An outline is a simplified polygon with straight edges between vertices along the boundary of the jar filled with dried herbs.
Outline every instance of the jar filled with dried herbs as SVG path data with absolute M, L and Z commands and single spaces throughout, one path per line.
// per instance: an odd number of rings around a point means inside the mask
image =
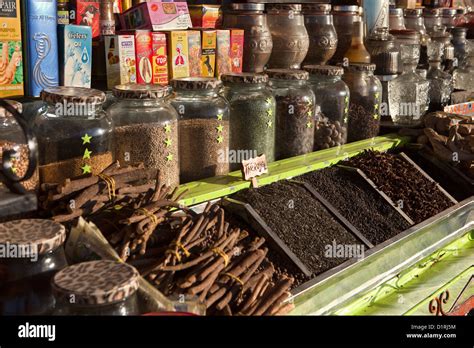
M 269 80 L 268 75 L 248 73 L 224 75 L 221 77 L 224 83 L 224 96 L 229 102 L 231 107 L 230 122 L 230 129 L 231 137 L 229 158 L 232 170 L 238 170 L 242 161 L 264 154 L 266 155 L 267 162 L 273 162 L 275 158 L 276 110 L 276 101 L 271 91 L 267 85 Z
M 179 114 L 179 124 L 180 182 L 184 183 L 227 174 L 230 170 L 227 156 L 229 147 L 229 106 L 226 100 L 218 94 L 222 84 L 219 80 L 212 78 L 183 78 L 172 80 L 171 85 L 175 91 L 169 101 Z
M 88 174 L 99 174 L 114 162 L 112 150 L 113 140 L 113 123 L 102 107 L 106 99 L 105 93 L 93 89 L 74 87 L 53 87 L 42 90 L 41 97 L 46 104 L 39 109 L 35 122 L 35 131 L 37 136 L 39 148 L 39 162 L 40 182 L 59 183 L 68 178 L 73 178 Z
M 175 109 L 165 99 L 170 93 L 170 88 L 157 85 L 146 85 L 129 84 L 116 86 L 113 92 L 118 101 L 107 110 L 114 123 L 115 158 L 124 166 L 136 163 L 144 163 L 145 167 L 159 170 L 160 176 L 160 181 L 170 187 L 175 187 L 179 185 L 179 162 L 178 115 Z
M 307 82 L 309 76 L 308 72 L 300 70 L 270 69 L 266 71 L 270 79 L 270 86 L 273 94 L 276 100 L 276 123 L 275 158 L 278 160 L 306 154 L 313 151 L 314 138 L 315 96 Z
M 343 76 L 343 81 L 348 85 L 350 92 L 350 97 L 348 133 L 348 142 L 352 142 L 372 138 L 378 135 L 380 127 L 380 112 L 382 97 L 382 87 L 381 83 L 374 74 L 376 68 L 375 64 L 360 63 L 358 64 L 351 64 L 345 68 L 345 72 Z
M 316 97 L 316 104 L 320 106 L 321 111 L 319 116 L 316 120 L 315 131 L 315 139 L 314 150 L 326 149 L 345 144 L 347 140 L 349 116 L 349 112 L 350 92 L 348 87 L 342 79 L 344 72 L 343 67 L 322 65 L 308 65 L 303 68 L 310 73 L 309 83 Z

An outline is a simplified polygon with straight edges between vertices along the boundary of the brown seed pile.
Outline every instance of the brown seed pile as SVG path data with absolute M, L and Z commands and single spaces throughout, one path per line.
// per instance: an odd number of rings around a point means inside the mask
M 321 120 L 316 122 L 315 129 L 315 139 L 314 150 L 319 150 L 326 149 L 346 144 L 347 138 L 347 127 L 344 126 L 338 121 L 333 122 L 321 115 Z
M 29 161 L 28 160 L 28 155 L 29 153 L 27 144 L 16 144 L 11 142 L 5 141 L 0 141 L 0 164 L 2 160 L 2 155 L 4 150 L 15 150 L 18 156 L 14 160 L 13 164 L 13 168 L 15 173 L 18 177 L 22 177 L 26 172 L 28 168 Z M 26 190 L 34 190 L 38 188 L 38 184 L 39 180 L 37 170 L 34 175 L 30 179 L 23 182 L 22 184 Z

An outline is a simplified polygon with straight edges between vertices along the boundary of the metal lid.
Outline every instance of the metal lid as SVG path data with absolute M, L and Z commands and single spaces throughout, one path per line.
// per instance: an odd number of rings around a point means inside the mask
M 403 8 L 390 8 L 389 10 L 389 14 L 393 16 L 403 16 Z
M 424 8 L 423 11 L 423 16 L 426 17 L 436 17 L 440 16 L 440 9 L 438 8 Z
M 100 104 L 104 103 L 106 99 L 106 95 L 104 92 L 94 89 L 78 87 L 67 87 L 62 86 L 58 87 L 52 87 L 44 89 L 41 93 L 41 99 L 46 102 L 54 104 L 63 102 L 64 101 L 71 103 L 94 104 L 92 105 Z
M 316 3 L 308 3 L 306 4 L 302 4 L 302 9 L 304 14 L 307 13 L 314 13 L 329 14 L 331 10 L 331 6 L 330 4 Z
M 336 12 L 359 12 L 359 6 L 355 5 L 338 5 L 333 7 L 333 11 Z
M 228 5 L 231 10 L 242 11 L 263 11 L 265 10 L 265 6 L 264 4 L 250 3 L 231 3 Z
M 139 274 L 135 268 L 127 264 L 114 261 L 104 260 L 80 263 L 67 267 L 56 274 L 53 279 L 53 290 L 58 298 L 68 300 L 74 297 L 74 304 L 79 305 L 95 305 L 110 304 L 122 301 L 134 294 L 138 288 Z
M 0 224 L 0 245 L 4 245 L 7 243 L 18 246 L 23 248 L 23 250 L 30 248 L 30 250 L 38 255 L 45 254 L 58 248 L 64 243 L 66 236 L 65 226 L 51 220 L 37 219 L 25 219 L 23 220 L 16 220 L 3 223 Z
M 20 102 L 9 100 L 5 100 L 5 101 L 18 111 L 21 113 L 22 111 L 22 105 Z M 12 115 L 12 114 L 2 107 L 0 105 L 0 117 L 11 117 Z
M 209 90 L 216 89 L 222 85 L 222 82 L 215 78 L 206 78 L 190 77 L 188 78 L 183 78 L 175 79 L 171 81 L 171 85 L 174 89 L 187 90 Z
M 267 83 L 269 79 L 268 75 L 264 74 L 252 73 L 241 73 L 237 74 L 225 74 L 221 76 L 222 82 L 237 83 L 260 84 Z
M 456 9 L 454 8 L 442 8 L 441 11 L 441 15 L 444 17 L 455 16 L 456 14 Z
M 275 12 L 284 11 L 284 12 L 288 11 L 292 11 L 299 12 L 302 10 L 302 5 L 300 4 L 267 4 L 266 6 L 266 10 L 268 11 Z
M 345 67 L 348 71 L 363 71 L 374 72 L 376 69 L 376 65 L 371 63 L 350 63 L 349 66 Z
M 338 66 L 322 65 L 306 65 L 302 68 L 311 74 L 317 75 L 330 76 L 341 76 L 345 73 L 343 68 Z
M 309 76 L 309 72 L 302 70 L 280 69 L 269 69 L 264 72 L 271 78 L 273 79 L 290 80 L 308 80 Z
M 414 17 L 418 17 L 422 16 L 423 12 L 423 8 L 417 8 L 413 9 L 406 9 L 404 10 L 404 14 L 405 16 Z
M 158 99 L 163 98 L 169 95 L 171 91 L 170 88 L 164 86 L 149 84 L 131 84 L 118 85 L 113 88 L 113 93 L 117 98 L 126 99 Z

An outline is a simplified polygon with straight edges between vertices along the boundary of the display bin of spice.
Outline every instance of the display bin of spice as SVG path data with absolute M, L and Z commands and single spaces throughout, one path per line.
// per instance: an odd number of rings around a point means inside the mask
M 313 151 L 314 139 L 315 95 L 307 83 L 309 75 L 308 72 L 300 70 L 269 69 L 265 72 L 270 78 L 270 88 L 276 100 L 276 126 L 275 149 L 275 158 L 278 160 L 297 156 L 309 153 Z
M 223 83 L 214 78 L 183 78 L 172 80 L 172 85 L 174 92 L 169 100 L 178 113 L 180 167 L 180 182 L 184 183 L 216 176 L 225 175 L 229 172 L 229 164 L 227 156 L 229 148 L 230 134 L 229 127 L 229 105 L 225 99 L 218 94 Z
M 265 154 L 268 163 L 275 161 L 276 108 L 276 101 L 271 91 L 267 85 L 269 80 L 268 75 L 247 73 L 240 74 L 228 74 L 221 77 L 224 83 L 224 95 L 230 104 L 230 132 L 231 136 L 230 147 L 230 154 L 231 170 L 237 170 L 241 168 L 241 162 L 250 158 Z
M 86 315 L 109 316 L 116 316 L 139 315 L 137 292 L 139 285 L 139 273 L 135 268 L 127 264 L 115 261 L 103 260 L 79 263 L 68 267 L 57 273 L 53 278 L 52 285 L 57 304 L 55 310 L 55 314 L 60 315 Z M 75 301 L 70 301 L 72 297 Z
M 268 19 L 268 24 L 272 35 L 273 47 L 272 54 L 268 63 L 268 68 L 299 69 L 308 52 L 309 46 L 309 37 L 306 29 L 302 12 L 302 6 L 299 4 L 268 4 L 266 7 Z
M 303 68 L 310 73 L 309 84 L 315 95 L 316 99 L 316 103 L 320 108 L 320 113 L 316 116 L 314 150 L 326 149 L 337 146 L 344 145 L 347 141 L 349 117 L 350 90 L 342 78 L 344 71 L 342 67 L 323 65 L 308 65 Z
M 351 64 L 345 68 L 345 72 L 343 76 L 343 80 L 349 88 L 350 92 L 350 97 L 348 133 L 348 142 L 352 142 L 360 140 L 369 139 L 377 136 L 380 128 L 380 109 L 382 97 L 382 86 L 379 80 L 375 77 L 374 72 L 376 68 L 375 64 L 359 63 L 361 64 Z
M 0 163 L 2 163 L 3 151 L 14 151 L 12 158 L 13 165 L 11 169 L 14 174 L 20 178 L 24 176 L 27 172 L 29 164 L 29 151 L 25 136 L 22 129 L 13 116 L 8 111 L 1 107 L 0 108 Z M 21 183 L 26 190 L 34 190 L 38 188 L 38 171 L 36 170 L 34 175 L 29 179 Z M 22 111 L 22 104 L 15 101 L 7 101 L 10 105 L 21 113 Z
M 223 28 L 230 29 L 236 28 L 244 30 L 243 68 L 243 72 L 263 72 L 263 71 L 271 56 L 273 44 L 271 32 L 268 26 L 267 17 L 264 4 L 248 3 L 230 3 L 224 9 Z
M 51 314 L 55 304 L 50 284 L 55 273 L 67 266 L 63 245 L 66 238 L 66 231 L 63 225 L 49 220 L 31 219 L 9 221 L 0 224 L 0 246 L 2 250 L 16 250 L 15 254 L 8 254 L 0 258 L 0 315 L 44 315 Z
M 359 20 L 359 7 L 356 5 L 338 5 L 333 7 L 332 13 L 333 17 L 334 26 L 336 30 L 338 40 L 337 47 L 336 51 L 330 61 L 330 65 L 331 64 L 343 63 L 344 56 L 347 51 L 351 45 L 353 33 L 353 25 L 356 20 Z
M 68 178 L 73 178 L 87 174 L 99 174 L 114 161 L 112 150 L 113 142 L 113 127 L 112 122 L 102 107 L 106 98 L 105 93 L 92 89 L 73 87 L 53 87 L 42 90 L 41 97 L 46 104 L 38 110 L 34 125 L 39 147 L 39 165 L 40 181 L 44 183 L 59 183 Z
M 333 22 L 333 17 L 331 13 L 331 4 L 303 4 L 303 11 L 305 26 L 308 32 L 310 40 L 309 50 L 303 63 L 303 65 L 307 65 L 311 64 L 316 65 L 324 65 L 329 61 L 336 52 L 338 40 L 336 31 Z
M 160 181 L 170 187 L 177 187 L 179 183 L 179 149 L 178 126 L 178 114 L 171 104 L 165 100 L 172 90 L 168 87 L 153 85 L 146 85 L 129 84 L 116 86 L 113 91 L 118 101 L 107 110 L 114 123 L 115 159 L 119 161 L 120 165 L 125 166 L 136 163 L 143 163 L 147 169 L 159 169 Z

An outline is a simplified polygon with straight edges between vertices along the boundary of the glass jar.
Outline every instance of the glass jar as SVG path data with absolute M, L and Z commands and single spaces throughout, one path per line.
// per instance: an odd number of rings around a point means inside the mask
M 231 3 L 224 9 L 223 28 L 236 28 L 244 30 L 243 72 L 263 72 L 264 68 L 269 61 L 273 46 L 272 37 L 267 21 L 267 16 L 264 12 L 265 8 L 265 4 L 245 3 Z
M 0 107 L 0 164 L 2 161 L 3 151 L 9 150 L 15 152 L 13 156 L 13 165 L 11 169 L 15 175 L 21 178 L 27 173 L 29 162 L 29 152 L 24 133 L 22 129 L 13 116 L 7 111 L 4 108 Z M 30 191 L 38 188 L 38 172 L 35 170 L 35 174 L 29 179 L 21 183 L 25 189 Z M 21 113 L 22 111 L 22 104 L 18 102 L 6 100 L 9 104 Z
M 243 74 L 237 74 L 223 75 L 222 78 L 225 86 L 224 91 L 225 98 L 229 101 L 231 108 L 231 131 L 230 154 L 231 170 L 238 170 L 242 161 L 264 154 L 265 154 L 268 163 L 275 161 L 276 109 L 276 102 L 271 91 L 267 85 L 268 81 L 267 75 L 245 73 Z
M 370 55 L 365 46 L 364 41 L 364 24 L 360 15 L 353 23 L 353 34 L 351 44 L 344 56 L 350 63 L 370 63 Z
M 309 38 L 308 33 L 305 27 L 304 17 L 301 11 L 302 8 L 300 4 L 268 4 L 267 8 L 268 24 L 272 35 L 273 47 L 272 54 L 268 63 L 268 67 L 272 68 L 293 69 L 299 69 L 302 63 L 305 58 L 309 48 Z
M 229 164 L 227 158 L 227 154 L 229 150 L 230 133 L 229 116 L 229 105 L 224 98 L 218 94 L 222 85 L 219 80 L 212 78 L 183 78 L 172 80 L 172 85 L 174 92 L 170 99 L 171 103 L 178 113 L 179 119 L 180 182 L 185 183 L 216 176 L 226 175 L 229 171 Z
M 380 28 L 375 30 L 373 34 L 368 37 L 366 44 L 367 49 L 370 54 L 372 63 L 376 64 L 377 68 L 376 69 L 375 74 L 380 75 L 386 75 L 397 74 L 399 71 L 399 51 L 395 44 L 395 38 L 388 32 L 388 28 Z
M 106 98 L 103 92 L 92 89 L 73 87 L 55 87 L 42 90 L 41 97 L 46 104 L 39 109 L 35 121 L 35 131 L 37 136 L 39 148 L 39 163 L 40 183 L 59 183 L 68 178 L 73 178 L 87 174 L 97 175 L 113 163 L 112 143 L 113 139 L 113 124 L 102 107 Z
M 429 101 L 428 95 L 429 91 L 429 82 L 416 73 L 417 64 L 420 57 L 420 34 L 413 30 L 406 30 L 404 31 L 398 31 L 394 32 L 397 42 L 398 47 L 401 53 L 401 58 L 403 66 L 403 72 L 399 77 L 393 80 L 388 84 L 389 104 L 391 117 L 394 124 L 400 126 L 416 126 L 421 124 L 422 117 L 428 109 Z
M 459 65 L 461 65 L 462 64 L 466 54 L 467 31 L 468 29 L 465 27 L 455 27 L 451 32 L 451 33 L 453 37 L 452 41 L 454 48 L 454 55 L 457 60 Z
M 51 289 L 51 280 L 55 273 L 67 266 L 63 245 L 66 237 L 65 227 L 50 220 L 27 219 L 0 223 L 0 247 L 4 252 L 0 258 L 0 315 L 41 315 L 50 314 L 54 307 L 54 299 Z
M 431 40 L 442 44 L 444 48 L 443 55 L 442 65 L 444 66 L 444 70 L 449 71 L 451 74 L 457 66 L 457 62 L 455 59 L 454 45 L 451 43 L 452 37 L 451 33 L 446 32 L 446 27 L 438 27 L 431 35 Z
M 55 275 L 52 282 L 53 291 L 57 302 L 55 312 L 56 315 L 85 315 L 108 316 L 127 316 L 139 314 L 137 299 L 137 290 L 139 286 L 139 274 L 137 270 L 128 264 L 106 260 L 99 260 L 80 263 L 68 267 L 62 270 Z
M 314 150 L 318 150 L 330 148 L 343 145 L 347 142 L 347 136 L 349 117 L 349 108 L 350 94 L 348 86 L 341 80 L 344 73 L 343 67 L 333 66 L 312 66 L 310 65 L 303 68 L 310 73 L 309 83 L 316 97 L 316 103 L 320 108 L 320 113 L 316 119 L 315 142 Z
M 453 84 L 452 77 L 449 73 L 442 71 L 441 60 L 430 60 L 430 68 L 427 74 L 427 78 L 429 82 L 429 112 L 440 111 L 444 110 L 445 106 L 449 105 L 451 94 L 453 91 Z
M 129 84 L 116 86 L 113 92 L 118 101 L 107 110 L 114 123 L 115 157 L 123 167 L 134 163 L 143 163 L 146 168 L 158 169 L 161 183 L 173 188 L 179 186 L 179 162 L 178 115 L 175 109 L 165 99 L 170 93 L 170 88 L 157 85 L 145 85 Z
M 324 65 L 330 60 L 336 51 L 338 42 L 337 35 L 333 22 L 333 17 L 331 14 L 331 4 L 303 4 L 303 12 L 305 24 L 310 40 L 309 50 L 304 61 L 304 65 L 309 64 Z
M 424 18 L 422 16 L 423 12 L 423 8 L 418 8 L 414 9 L 405 9 L 404 13 L 405 17 L 405 23 L 407 30 L 413 30 L 420 34 L 420 59 L 418 64 L 419 68 L 427 68 L 428 66 L 427 46 L 430 41 L 430 37 L 427 32 L 424 22 Z
M 424 8 L 423 11 L 423 16 L 425 27 L 428 33 L 434 32 L 435 28 L 442 26 L 442 22 L 440 14 L 440 9 L 438 8 Z
M 403 13 L 403 9 L 401 8 L 390 8 L 389 11 L 389 29 L 392 30 L 401 30 L 406 29 L 404 19 Z
M 453 75 L 454 85 L 455 90 L 474 90 L 474 42 L 468 40 L 466 48 L 466 55 L 462 65 L 454 71 Z
M 442 25 L 445 26 L 448 32 L 453 28 L 456 26 L 455 21 L 456 13 L 456 9 L 454 8 L 442 8 L 441 11 L 441 17 Z
M 315 96 L 307 82 L 309 75 L 306 71 L 297 70 L 269 69 L 266 72 L 270 78 L 270 84 L 271 90 L 276 101 L 276 115 L 275 158 L 278 160 L 297 156 L 313 152 L 314 138 Z
M 351 64 L 345 68 L 345 72 L 343 76 L 343 80 L 349 88 L 350 92 L 349 122 L 348 127 L 348 142 L 352 142 L 372 138 L 378 135 L 380 127 L 380 107 L 382 99 L 382 87 L 380 81 L 375 77 L 374 72 L 376 68 L 375 64 L 360 63 L 362 64 Z
M 333 17 L 334 26 L 336 31 L 338 40 L 336 52 L 330 60 L 331 64 L 335 65 L 343 62 L 345 54 L 351 45 L 353 32 L 353 25 L 354 21 L 360 19 L 359 14 L 359 7 L 354 5 L 340 5 L 338 6 L 334 6 L 332 11 Z
M 392 121 L 390 114 L 390 110 L 388 94 L 388 87 L 389 83 L 398 77 L 398 74 L 395 74 L 391 75 L 379 75 L 375 76 L 380 80 L 382 87 L 382 101 L 380 113 L 381 115 L 381 122 L 384 123 L 384 122 L 391 123 Z

